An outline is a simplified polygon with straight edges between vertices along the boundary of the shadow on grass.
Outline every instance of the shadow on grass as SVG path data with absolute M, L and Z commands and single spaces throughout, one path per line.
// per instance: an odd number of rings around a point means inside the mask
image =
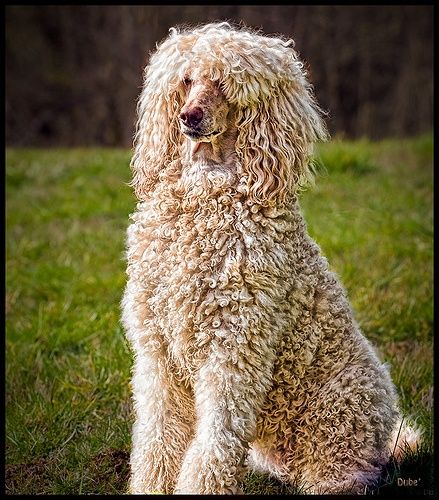
M 270 476 L 258 473 L 249 473 L 246 477 L 243 488 L 244 493 L 248 495 L 296 495 L 300 494 L 299 489 L 293 486 L 285 484 Z
M 401 462 L 397 462 L 393 457 L 383 469 L 381 476 L 374 487 L 366 488 L 365 495 L 378 495 L 394 497 L 407 496 L 435 496 L 438 492 L 434 477 L 433 466 L 433 453 L 431 449 L 421 448 L 415 452 L 407 450 Z M 306 491 L 282 483 L 275 479 L 262 474 L 251 473 L 247 476 L 244 488 L 245 493 L 251 495 L 305 495 Z M 349 490 L 342 495 L 350 495 Z
M 370 495 L 401 496 L 433 496 L 437 494 L 437 484 L 435 484 L 433 465 L 433 451 L 421 448 L 418 452 L 407 452 L 399 464 L 393 457 L 383 469 L 379 482 L 374 488 L 370 488 L 366 493 Z

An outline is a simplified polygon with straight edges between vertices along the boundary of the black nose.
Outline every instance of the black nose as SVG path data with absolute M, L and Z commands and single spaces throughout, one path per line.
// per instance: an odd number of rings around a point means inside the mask
M 203 112 L 201 108 L 197 107 L 190 109 L 180 114 L 180 118 L 185 125 L 192 128 L 196 127 L 201 121 L 203 117 Z

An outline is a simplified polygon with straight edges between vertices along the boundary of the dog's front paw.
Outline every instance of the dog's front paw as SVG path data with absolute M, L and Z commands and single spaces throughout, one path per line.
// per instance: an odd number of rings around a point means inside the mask
M 238 494 L 242 492 L 238 484 L 238 474 L 235 466 L 227 464 L 219 459 L 213 454 L 204 452 L 196 453 L 194 449 L 191 449 L 186 457 L 178 479 L 175 491 L 176 494 Z

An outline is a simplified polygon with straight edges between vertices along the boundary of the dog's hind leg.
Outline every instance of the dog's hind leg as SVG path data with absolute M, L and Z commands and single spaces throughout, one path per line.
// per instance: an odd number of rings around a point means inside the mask
M 367 486 L 372 486 L 378 481 L 384 464 L 388 461 L 390 454 L 388 443 L 398 417 L 398 409 L 396 403 L 394 390 L 384 366 L 370 364 L 366 366 L 360 363 L 346 366 L 338 376 L 331 379 L 313 394 L 303 411 L 295 417 L 293 434 L 290 442 L 278 442 L 278 449 L 282 451 L 286 463 L 292 462 L 291 457 L 294 456 L 299 482 L 306 492 L 316 494 L 362 494 Z

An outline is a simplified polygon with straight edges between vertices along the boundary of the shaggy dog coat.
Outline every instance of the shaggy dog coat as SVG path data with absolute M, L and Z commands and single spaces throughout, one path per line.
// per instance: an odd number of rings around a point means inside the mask
M 138 122 L 133 161 L 133 184 L 139 202 L 127 235 L 128 282 L 123 300 L 123 323 L 135 354 L 132 384 L 136 419 L 133 430 L 131 493 L 238 493 L 247 468 L 264 471 L 313 493 L 361 492 L 379 477 L 382 465 L 387 462 L 396 445 L 396 434 L 407 440 L 416 439 L 416 432 L 401 424 L 396 393 L 387 370 L 357 326 L 343 288 L 314 241 L 309 237 L 297 200 L 298 188 L 311 177 L 310 161 L 313 142 L 326 138 L 326 131 L 302 66 L 289 41 L 265 36 L 220 23 L 171 34 L 151 57 L 138 106 Z

